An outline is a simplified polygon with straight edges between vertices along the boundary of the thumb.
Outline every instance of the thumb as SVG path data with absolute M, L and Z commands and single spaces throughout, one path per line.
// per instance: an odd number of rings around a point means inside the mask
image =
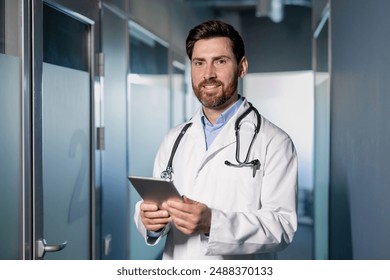
M 184 195 L 182 196 L 184 203 L 191 204 L 196 204 L 197 202 L 191 199 Z

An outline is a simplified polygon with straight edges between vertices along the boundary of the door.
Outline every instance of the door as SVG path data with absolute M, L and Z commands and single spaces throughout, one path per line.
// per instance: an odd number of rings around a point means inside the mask
M 314 159 L 314 251 L 314 259 L 329 259 L 329 186 L 330 142 L 330 65 L 329 61 L 330 45 L 330 35 L 329 28 L 330 12 L 329 1 L 324 8 L 318 24 L 313 35 L 314 80 L 315 84 L 315 104 Z
M 168 44 L 141 26 L 130 20 L 129 27 L 129 46 L 130 72 L 127 79 L 128 83 L 128 98 L 129 102 L 128 113 L 129 136 L 128 151 L 129 170 L 127 175 L 146 176 L 152 176 L 153 164 L 154 158 L 159 146 L 170 126 L 170 90 L 168 70 Z M 165 242 L 160 242 L 156 246 L 150 247 L 145 250 L 145 242 L 137 230 L 134 223 L 130 223 L 130 259 L 160 259 L 163 248 Z M 131 187 L 130 194 L 130 205 L 134 206 L 140 199 L 138 193 Z M 134 217 L 134 207 L 131 207 L 131 217 Z
M 91 259 L 95 257 L 94 246 L 95 239 L 94 222 L 94 149 L 94 123 L 93 119 L 94 97 L 94 59 L 98 12 L 98 1 L 79 1 L 75 0 L 51 1 L 34 0 L 33 9 L 33 66 L 33 177 L 34 241 L 35 259 Z
M 24 225 L 24 215 L 23 211 L 24 199 L 24 195 L 28 195 L 27 190 L 29 189 L 24 178 L 24 163 L 28 158 L 24 156 L 29 152 L 23 149 L 23 132 L 27 134 L 29 132 L 24 131 L 23 108 L 22 102 L 26 101 L 26 106 L 28 102 L 27 96 L 28 90 L 24 91 L 23 80 L 26 57 L 23 53 L 23 49 L 22 43 L 26 28 L 22 16 L 26 8 L 26 1 L 18 0 L 0 0 L 0 236 L 2 241 L 0 243 L 0 259 L 23 259 L 25 252 L 24 240 L 29 240 L 29 237 L 23 229 L 28 227 L 28 223 Z

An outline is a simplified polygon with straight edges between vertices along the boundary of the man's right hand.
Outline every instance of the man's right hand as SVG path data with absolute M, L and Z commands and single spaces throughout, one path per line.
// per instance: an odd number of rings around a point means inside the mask
M 140 206 L 140 212 L 142 221 L 146 229 L 150 231 L 157 231 L 165 227 L 170 221 L 170 217 L 168 211 L 166 210 L 159 209 L 157 205 L 155 204 L 150 203 L 142 202 Z

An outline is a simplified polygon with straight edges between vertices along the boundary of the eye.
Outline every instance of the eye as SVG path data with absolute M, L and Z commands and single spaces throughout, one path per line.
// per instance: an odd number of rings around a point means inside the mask
M 203 61 L 197 60 L 195 60 L 192 62 L 193 66 L 198 67 L 200 67 L 204 64 Z
M 226 64 L 227 62 L 228 61 L 224 58 L 221 58 L 215 61 L 215 63 L 216 66 L 222 66 Z

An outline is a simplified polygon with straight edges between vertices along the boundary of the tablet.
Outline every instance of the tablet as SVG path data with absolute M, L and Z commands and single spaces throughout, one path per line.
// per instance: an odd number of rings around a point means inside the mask
M 169 199 L 177 198 L 181 200 L 182 199 L 180 194 L 175 187 L 172 181 L 168 181 L 164 179 L 147 177 L 129 176 L 128 178 L 136 190 L 145 202 L 151 202 L 156 203 L 161 208 L 161 204 Z

